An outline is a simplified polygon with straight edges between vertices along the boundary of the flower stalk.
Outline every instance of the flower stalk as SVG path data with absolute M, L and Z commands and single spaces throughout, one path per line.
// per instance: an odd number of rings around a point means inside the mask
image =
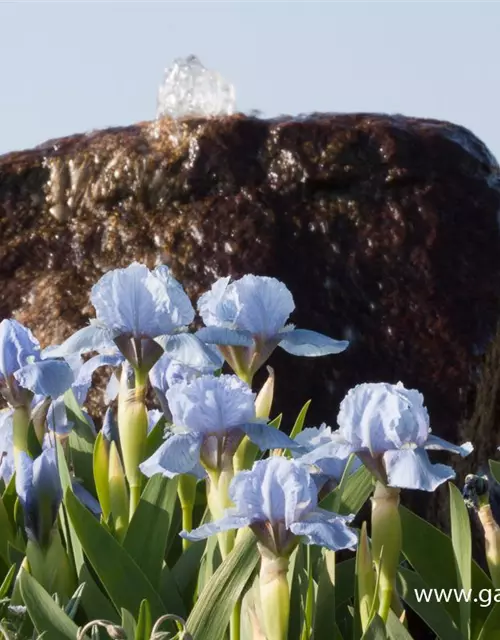
M 494 588 L 500 588 L 500 528 L 493 516 L 490 503 L 483 503 L 478 510 L 478 516 L 484 531 L 486 557 L 490 575 Z
M 288 627 L 290 611 L 290 594 L 287 575 L 289 562 L 289 558 L 272 555 L 265 547 L 259 545 L 261 556 L 261 564 L 259 578 L 259 585 L 264 627 L 267 640 L 288 640 Z
M 274 371 L 271 367 L 267 367 L 268 377 L 258 394 L 255 401 L 256 417 L 267 420 L 269 419 L 274 395 L 275 377 Z M 259 449 L 246 435 L 236 452 L 234 460 L 235 472 L 251 468 L 257 456 Z M 241 375 L 241 371 L 238 375 L 242 380 L 251 386 L 252 382 L 252 376 Z
M 131 389 L 128 388 L 128 379 L 126 366 L 122 371 L 119 397 L 118 402 L 118 427 L 123 457 L 123 463 L 130 490 L 129 520 L 131 519 L 140 500 L 142 484 L 142 474 L 139 467 L 145 456 L 148 422 L 146 404 L 145 406 L 146 383 L 147 378 L 136 372 L 135 387 Z
M 179 476 L 177 491 L 181 507 L 182 517 L 182 524 L 183 530 L 190 531 L 192 528 L 193 514 L 196 492 L 197 478 L 191 475 L 183 474 Z M 183 538 L 182 541 L 183 551 L 187 550 L 191 544 L 188 539 Z
M 120 542 L 124 539 L 129 520 L 128 504 L 129 500 L 126 484 L 124 471 L 116 445 L 113 441 L 110 446 L 109 457 L 108 482 L 110 509 L 113 520 L 113 525 L 116 537 Z
M 402 542 L 401 521 L 399 511 L 400 489 L 389 487 L 377 480 L 372 500 L 372 551 L 378 578 L 378 594 L 379 604 L 378 613 L 384 622 L 387 621 L 393 595 Z
M 232 504 L 229 495 L 229 485 L 233 477 L 233 470 L 226 470 L 220 471 L 208 470 L 209 477 L 207 480 L 207 501 L 212 518 L 212 520 L 217 520 L 223 518 L 226 511 Z M 227 557 L 233 548 L 235 543 L 235 531 L 229 530 L 217 534 L 222 561 Z

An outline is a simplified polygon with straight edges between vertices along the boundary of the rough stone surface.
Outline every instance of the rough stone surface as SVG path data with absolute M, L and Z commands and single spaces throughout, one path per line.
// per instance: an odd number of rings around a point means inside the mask
M 346 353 L 322 359 L 300 359 L 281 352 L 272 357 L 278 374 L 278 407 L 285 409 L 285 420 L 291 421 L 303 402 L 312 396 L 311 421 L 334 423 L 340 399 L 353 384 L 368 380 L 401 381 L 424 392 L 436 433 L 455 440 L 459 430 L 475 423 L 485 440 L 481 455 L 494 449 L 493 427 L 497 424 L 498 366 L 494 363 L 477 394 L 485 352 L 496 329 L 499 312 L 500 262 L 498 215 L 500 204 L 500 178 L 497 164 L 483 144 L 467 130 L 445 122 L 371 114 L 336 115 L 318 114 L 296 119 L 262 120 L 240 116 L 147 123 L 54 140 L 32 150 L 0 156 L 0 317 L 13 315 L 31 327 L 44 345 L 61 341 L 93 315 L 87 292 L 104 271 L 136 260 L 169 264 L 195 300 L 219 275 L 267 274 L 283 280 L 292 291 L 298 308 L 292 320 L 299 326 L 353 341 Z

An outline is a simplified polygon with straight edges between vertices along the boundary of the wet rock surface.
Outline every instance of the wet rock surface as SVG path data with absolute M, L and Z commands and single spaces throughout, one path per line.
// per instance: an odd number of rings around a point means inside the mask
M 297 308 L 292 320 L 297 326 L 352 340 L 350 348 L 341 355 L 317 359 L 296 358 L 280 351 L 271 358 L 277 372 L 277 404 L 289 425 L 305 400 L 313 398 L 309 422 L 334 424 L 340 400 L 349 388 L 360 381 L 401 381 L 424 392 L 435 432 L 453 440 L 470 426 L 469 417 L 481 413 L 482 454 L 495 448 L 498 386 L 494 364 L 478 396 L 477 389 L 499 315 L 500 267 L 499 223 L 500 177 L 498 166 L 483 144 L 466 129 L 440 121 L 366 114 L 339 115 L 317 114 L 306 118 L 262 120 L 240 116 L 145 123 L 54 140 L 32 150 L 0 156 L 0 317 L 13 316 L 31 327 L 44 345 L 60 342 L 93 314 L 88 298 L 90 287 L 107 269 L 127 265 L 133 260 L 169 264 L 194 300 L 219 276 L 252 273 L 278 277 L 292 290 Z

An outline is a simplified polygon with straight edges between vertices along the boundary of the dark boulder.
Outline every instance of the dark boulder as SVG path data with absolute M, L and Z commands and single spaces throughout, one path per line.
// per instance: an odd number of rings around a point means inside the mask
M 0 156 L 0 317 L 13 315 L 33 329 L 44 345 L 58 342 L 83 325 L 92 311 L 87 298 L 91 286 L 105 270 L 139 260 L 152 266 L 159 261 L 169 264 L 195 300 L 219 275 L 268 274 L 283 280 L 293 293 L 298 308 L 292 319 L 299 326 L 353 341 L 342 355 L 308 360 L 277 352 L 272 360 L 278 372 L 277 406 L 290 422 L 304 401 L 313 398 L 309 422 L 335 422 L 339 402 L 350 386 L 363 381 L 401 381 L 424 392 L 435 432 L 455 441 L 474 414 L 486 450 L 493 451 L 493 431 L 498 421 L 498 370 L 494 350 L 490 350 L 499 314 L 500 268 L 499 216 L 500 178 L 497 164 L 484 145 L 467 130 L 450 123 L 397 116 L 362 114 L 315 114 L 306 118 L 262 120 L 241 116 L 146 123 L 51 141 L 33 150 Z M 491 366 L 480 384 L 487 349 Z

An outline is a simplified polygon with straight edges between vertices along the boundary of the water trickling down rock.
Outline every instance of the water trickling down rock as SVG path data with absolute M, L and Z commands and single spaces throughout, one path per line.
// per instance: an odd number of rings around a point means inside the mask
M 205 68 L 196 56 L 192 55 L 186 58 L 179 58 L 174 61 L 173 65 L 165 70 L 163 82 L 158 91 L 157 109 L 156 118 L 168 117 L 173 118 L 196 117 L 205 117 L 231 115 L 235 112 L 236 107 L 234 87 L 229 83 L 217 72 Z

